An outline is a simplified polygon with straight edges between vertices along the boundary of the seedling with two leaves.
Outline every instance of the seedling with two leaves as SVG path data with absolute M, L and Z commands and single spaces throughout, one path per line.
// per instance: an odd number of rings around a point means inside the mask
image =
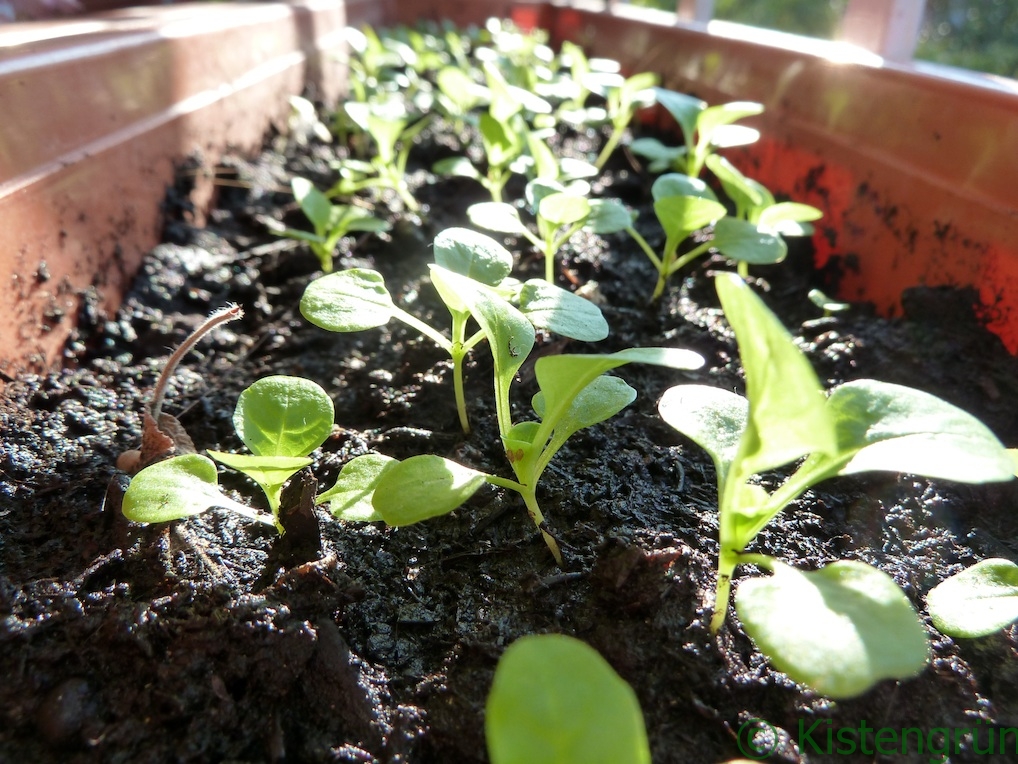
M 392 97 L 383 101 L 348 101 L 343 106 L 344 112 L 363 135 L 369 136 L 375 144 L 375 151 L 369 160 L 350 158 L 339 160 L 336 164 L 341 179 L 326 193 L 330 198 L 338 196 L 347 197 L 367 189 L 393 189 L 408 209 L 416 212 L 420 207 L 410 191 L 406 178 L 406 170 L 414 140 L 430 123 L 431 117 L 427 116 L 414 120 L 409 113 L 406 106 L 399 98 Z
M 528 183 L 526 197 L 535 216 L 538 232 L 537 236 L 524 224 L 516 207 L 507 203 L 485 202 L 472 205 L 466 212 L 472 223 L 485 229 L 525 238 L 545 257 L 545 279 L 549 284 L 554 283 L 554 259 L 561 248 L 582 228 L 598 234 L 609 234 L 628 229 L 632 222 L 630 214 L 618 199 L 591 200 L 558 184 L 538 180 Z
M 661 175 L 652 186 L 655 213 L 665 233 L 665 242 L 661 254 L 657 254 L 634 228 L 627 229 L 658 271 L 658 276 L 651 299 L 655 300 L 662 295 L 669 277 L 694 260 L 714 249 L 737 262 L 741 271 L 750 264 L 769 264 L 781 262 L 787 254 L 787 246 L 781 237 L 771 232 L 762 230 L 755 224 L 729 216 L 725 207 L 718 200 L 715 194 L 702 180 L 679 173 Z M 699 242 L 680 255 L 679 247 L 691 237 L 704 229 L 710 229 L 699 236 Z
M 281 493 L 284 485 L 295 472 L 313 463 L 309 455 L 331 435 L 334 419 L 334 406 L 327 393 L 314 382 L 299 377 L 272 376 L 256 381 L 240 395 L 233 417 L 235 431 L 251 452 L 247 454 L 208 451 L 216 460 L 245 474 L 261 487 L 267 498 L 271 514 L 259 512 L 224 495 L 220 489 L 215 464 L 206 457 L 196 453 L 180 455 L 151 465 L 134 476 L 123 498 L 123 513 L 130 520 L 145 523 L 167 522 L 202 513 L 213 507 L 225 508 L 262 523 L 271 524 L 283 532 L 279 518 Z
M 477 314 L 459 297 L 458 288 L 462 279 L 488 287 L 502 300 L 518 303 L 533 336 L 534 326 L 580 341 L 596 341 L 608 336 L 608 327 L 599 309 L 587 300 L 540 280 L 532 280 L 522 284 L 509 277 L 513 262 L 511 253 L 489 237 L 467 229 L 453 228 L 441 232 L 434 241 L 435 264 L 431 266 L 431 279 L 452 317 L 450 337 L 394 304 L 380 273 L 365 269 L 352 269 L 320 278 L 308 285 L 300 305 L 302 314 L 311 322 L 330 331 L 349 332 L 382 326 L 394 318 L 415 329 L 449 353 L 453 363 L 454 394 L 463 432 L 469 432 L 462 364 L 469 351 L 487 336 L 482 329 L 467 336 L 468 321 Z M 511 336 L 504 340 L 510 347 L 516 341 Z
M 490 100 L 489 109 L 479 116 L 478 126 L 488 168 L 484 174 L 478 171 L 467 157 L 459 156 L 448 158 L 435 163 L 432 170 L 439 175 L 467 177 L 474 179 L 487 189 L 493 201 L 501 202 L 504 188 L 515 170 L 525 171 L 525 166 L 516 164 L 527 148 L 531 127 L 524 114 L 550 114 L 552 109 L 547 101 L 521 88 L 509 84 L 498 70 L 487 62 L 484 66 Z
M 450 271 L 443 278 L 477 322 L 487 339 L 493 357 L 496 412 L 503 448 L 517 479 L 513 480 L 485 473 L 436 455 L 418 455 L 401 462 L 377 460 L 354 465 L 362 456 L 348 464 L 349 476 L 342 472 L 335 490 L 345 498 L 332 506 L 333 513 L 340 517 L 352 509 L 358 519 L 380 519 L 392 526 L 406 525 L 452 512 L 486 483 L 515 491 L 522 496 L 528 512 L 560 567 L 564 562 L 557 542 L 547 527 L 536 496 L 539 480 L 552 459 L 574 433 L 608 419 L 631 403 L 637 392 L 620 378 L 605 373 L 628 363 L 646 363 L 686 370 L 699 368 L 705 361 L 694 352 L 672 348 L 636 348 L 605 355 L 554 355 L 539 358 L 534 367 L 539 390 L 532 403 L 539 420 L 512 423 L 509 393 L 514 378 L 534 346 L 535 334 L 532 322 L 491 288 Z
M 306 242 L 320 262 L 323 271 L 329 274 L 333 269 L 333 257 L 340 240 L 352 232 L 383 232 L 390 228 L 388 222 L 376 217 L 369 211 L 357 205 L 334 204 L 306 178 L 294 177 L 291 182 L 293 193 L 303 212 L 314 228 L 313 232 L 283 227 L 276 220 L 266 220 L 271 230 L 281 236 Z
M 751 144 L 759 139 L 759 132 L 754 128 L 732 124 L 744 118 L 761 114 L 765 108 L 756 102 L 733 102 L 709 107 L 704 101 L 688 95 L 657 87 L 654 92 L 656 101 L 674 117 L 682 129 L 685 145 L 678 147 L 668 147 L 655 138 L 640 138 L 632 141 L 629 148 L 632 152 L 649 160 L 648 169 L 653 172 L 677 171 L 694 178 L 699 176 L 707 160 L 717 149 Z
M 711 454 L 718 480 L 720 548 L 712 630 L 719 631 L 726 618 L 732 577 L 738 564 L 749 564 L 772 572 L 769 578 L 750 578 L 738 587 L 735 609 L 747 633 L 776 667 L 794 679 L 834 698 L 854 697 L 882 679 L 912 677 L 925 666 L 929 651 L 925 631 L 906 596 L 888 575 L 862 561 L 841 560 L 811 572 L 800 571 L 769 556 L 745 552 L 754 539 L 778 514 L 813 486 L 829 478 L 875 470 L 901 472 L 969 483 L 1010 480 L 1014 467 L 1008 453 L 992 433 L 971 415 L 923 391 L 872 380 L 858 380 L 835 387 L 827 397 L 808 361 L 775 316 L 739 277 L 722 273 L 715 283 L 725 314 L 735 333 L 746 377 L 746 397 L 718 388 L 687 384 L 668 389 L 658 406 L 663 419 Z M 806 457 L 782 484 L 769 493 L 760 482 L 761 475 Z
M 609 136 L 594 162 L 598 169 L 602 169 L 622 139 L 637 110 L 653 105 L 657 91 L 658 75 L 648 72 L 642 72 L 627 78 L 617 75 L 609 78 L 604 76 L 594 78 L 588 77 L 586 81 L 592 88 L 606 99 L 606 110 L 611 129 Z

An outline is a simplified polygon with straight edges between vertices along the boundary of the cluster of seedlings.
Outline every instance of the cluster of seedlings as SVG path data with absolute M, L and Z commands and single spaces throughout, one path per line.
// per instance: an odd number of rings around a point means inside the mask
M 540 332 L 594 343 L 608 336 L 609 326 L 596 305 L 554 283 L 556 254 L 581 230 L 596 234 L 628 232 L 657 269 L 651 300 L 664 294 L 670 277 L 707 252 L 723 254 L 737 270 L 715 277 L 720 306 L 736 337 L 746 378 L 746 397 L 717 387 L 685 384 L 670 388 L 659 401 L 660 417 L 711 455 L 718 482 L 720 546 L 711 630 L 725 626 L 735 568 L 745 564 L 772 574 L 742 581 L 734 599 L 739 622 L 763 654 L 791 678 L 835 699 L 859 695 L 881 680 L 911 678 L 925 667 L 930 651 L 926 630 L 908 597 L 886 573 L 859 561 L 843 560 L 808 573 L 748 549 L 763 528 L 810 487 L 835 476 L 879 469 L 971 483 L 1012 480 L 1015 458 L 977 419 L 925 392 L 872 380 L 858 380 L 826 391 L 787 331 L 745 281 L 750 265 L 780 263 L 788 252 L 783 237 L 809 235 L 820 210 L 793 202 L 778 202 L 764 186 L 741 173 L 717 150 L 756 141 L 757 131 L 735 123 L 762 112 L 761 104 L 742 102 L 714 105 L 659 87 L 653 73 L 623 77 L 614 61 L 588 58 L 573 44 L 552 52 L 541 36 L 492 21 L 484 30 L 351 30 L 353 93 L 324 129 L 350 150 L 336 165 L 333 187 L 319 190 L 307 178 L 292 178 L 292 193 L 313 231 L 279 227 L 278 234 L 304 241 L 320 260 L 323 275 L 308 286 L 299 307 L 307 321 L 334 332 L 356 332 L 399 320 L 439 346 L 452 358 L 455 403 L 464 435 L 472 429 L 463 382 L 464 359 L 486 343 L 493 363 L 492 387 L 499 434 L 513 478 L 491 474 L 431 453 L 400 460 L 376 453 L 355 457 L 315 499 L 339 521 L 407 525 L 452 512 L 486 483 L 516 491 L 558 565 L 566 564 L 559 544 L 538 503 L 538 485 L 549 464 L 572 435 L 616 415 L 636 398 L 636 390 L 610 371 L 633 362 L 693 371 L 705 363 L 694 351 L 669 347 L 633 348 L 612 353 L 543 355 L 533 364 L 539 391 L 532 401 L 533 416 L 514 422 L 509 393 Z M 255 381 L 237 401 L 233 425 L 250 453 L 208 452 L 213 460 L 245 474 L 263 489 L 270 512 L 258 511 L 221 493 L 215 462 L 200 453 L 157 401 L 146 415 L 143 448 L 123 461 L 133 477 L 122 504 L 125 516 L 140 523 L 167 522 L 223 506 L 284 531 L 282 488 L 332 432 L 334 404 L 318 383 L 297 377 L 275 376 Z M 505 651 L 486 709 L 488 742 L 492 762 L 650 761 L 649 748 L 635 694 L 591 648 L 568 636 L 524 637 Z M 395 303 L 379 273 L 362 267 L 332 272 L 337 248 L 348 233 L 386 231 L 385 199 L 408 212 L 420 211 L 405 170 L 415 137 L 438 121 L 451 131 L 463 153 L 435 164 L 434 174 L 473 177 L 492 197 L 467 211 L 472 226 L 528 243 L 545 259 L 545 278 L 521 282 L 512 276 L 513 255 L 501 242 L 472 228 L 449 228 L 434 238 L 430 282 L 451 314 L 448 329 L 430 325 Z M 1018 565 L 988 559 L 930 591 L 926 604 L 935 625 L 949 636 L 976 636 L 1003 627 L 1018 617 Z M 591 181 L 628 136 L 627 128 L 637 111 L 655 103 L 674 118 L 684 140 L 679 146 L 644 137 L 627 144 L 657 177 L 651 195 L 665 245 L 657 251 L 635 230 L 635 214 L 619 200 L 594 197 Z M 548 141 L 563 124 L 606 135 L 601 153 L 587 161 L 556 156 Z M 175 355 L 175 361 L 210 329 L 240 314 L 234 307 L 213 315 Z M 795 465 L 782 484 L 769 491 L 760 475 Z M 526 178 L 523 199 L 505 199 L 511 176 Z M 826 311 L 840 308 L 821 294 L 813 297 Z

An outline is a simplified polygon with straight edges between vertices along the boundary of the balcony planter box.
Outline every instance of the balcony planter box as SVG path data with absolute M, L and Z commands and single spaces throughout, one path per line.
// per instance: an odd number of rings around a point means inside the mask
M 842 295 L 898 313 L 906 286 L 952 284 L 972 291 L 908 293 L 905 301 L 926 311 L 910 322 L 826 323 L 799 330 L 824 375 L 843 375 L 857 357 L 878 377 L 927 387 L 994 421 L 1006 442 L 1018 439 L 1013 409 L 1013 366 L 1000 349 L 1015 347 L 1009 304 L 1017 201 L 993 157 L 1018 157 L 1014 93 L 960 85 L 870 62 L 845 62 L 656 21 L 627 10 L 595 11 L 563 5 L 479 1 L 203 5 L 122 11 L 51 25 L 48 36 L 0 63 L 0 98 L 57 109 L 4 132 L 2 161 L 11 163 L 0 192 L 0 252 L 16 253 L 4 276 L 15 298 L 3 325 L 8 393 L 0 405 L 0 452 L 0 670 L 11 679 L 0 689 L 0 760 L 484 761 L 482 706 L 499 653 L 520 631 L 573 633 L 596 646 L 635 687 L 643 705 L 655 762 L 719 761 L 741 755 L 733 735 L 755 717 L 789 733 L 779 751 L 786 761 L 814 759 L 796 724 L 847 727 L 1017 725 L 1013 630 L 970 645 L 937 644 L 935 664 L 916 680 L 832 705 L 771 670 L 731 621 L 716 643 L 706 634 L 703 594 L 711 590 L 716 537 L 708 466 L 654 415 L 654 401 L 675 374 L 629 367 L 621 372 L 641 393 L 635 406 L 572 444 L 546 493 L 549 521 L 573 549 L 565 572 L 555 569 L 514 497 L 487 493 L 450 518 L 394 531 L 323 523 L 325 556 L 298 565 L 286 560 L 274 535 L 215 511 L 173 527 L 135 527 L 102 503 L 117 454 L 138 439 L 138 410 L 170 346 L 220 299 L 241 299 L 252 320 L 203 344 L 174 380 L 174 404 L 197 443 L 233 447 L 224 428 L 245 378 L 288 370 L 323 383 L 335 399 L 339 428 L 316 464 L 316 475 L 332 478 L 349 457 L 374 448 L 402 457 L 425 451 L 460 454 L 502 474 L 506 466 L 483 397 L 484 358 L 474 367 L 476 435 L 463 440 L 450 417 L 448 371 L 412 331 L 350 336 L 310 332 L 293 308 L 314 259 L 238 252 L 247 232 L 219 235 L 250 213 L 249 198 L 222 188 L 212 213 L 202 206 L 211 193 L 200 171 L 192 198 L 164 194 L 175 168 L 199 151 L 208 169 L 229 149 L 255 150 L 270 123 L 285 120 L 286 96 L 309 84 L 327 101 L 342 88 L 342 63 L 324 53 L 344 25 L 439 19 L 469 24 L 494 14 L 541 26 L 637 70 L 657 69 L 667 85 L 711 100 L 755 99 L 766 103 L 761 145 L 732 157 L 775 191 L 823 207 L 826 215 L 812 249 L 824 273 L 838 275 Z M 917 600 L 949 566 L 992 554 L 1011 557 L 1013 487 L 964 488 L 880 475 L 818 492 L 761 544 L 803 566 L 856 555 L 890 569 Z M 701 277 L 677 289 L 655 314 L 638 304 L 640 269 L 603 251 L 574 256 L 569 269 L 640 306 L 609 317 L 642 344 L 687 345 L 708 354 L 722 379 L 739 382 L 723 362 L 735 349 L 710 311 L 710 285 Z M 357 248 L 348 256 L 372 261 L 422 312 L 438 308 L 418 286 L 433 232 L 426 221 L 396 226 L 391 249 Z M 111 83 L 130 70 L 112 104 L 83 85 L 46 92 L 45 85 L 95 64 Z M 960 333 L 971 294 L 996 334 Z M 421 191 L 427 204 L 469 199 L 470 189 L 453 183 Z M 916 103 L 916 120 L 905 132 L 885 103 Z M 810 274 L 774 274 L 774 294 L 799 290 Z M 29 374 L 59 364 L 64 349 L 82 368 Z M 250 484 L 224 474 L 225 486 L 254 498 Z M 148 256 L 166 222 L 172 242 Z M 679 313 L 699 301 L 696 330 Z M 963 368 L 933 368 L 971 352 Z M 157 73 L 184 66 L 163 88 Z M 81 346 L 64 342 L 77 319 Z M 804 301 L 790 324 L 812 317 Z

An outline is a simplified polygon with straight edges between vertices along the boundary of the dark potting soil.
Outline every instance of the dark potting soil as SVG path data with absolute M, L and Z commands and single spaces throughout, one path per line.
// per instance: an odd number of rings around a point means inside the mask
M 216 169 L 226 179 L 206 228 L 195 227 L 187 202 L 189 169 L 168 196 L 166 242 L 151 253 L 118 315 L 107 317 L 86 306 L 64 370 L 8 383 L 0 405 L 0 760 L 34 762 L 484 762 L 483 707 L 497 660 L 509 642 L 528 633 L 573 634 L 595 647 L 635 689 L 642 706 L 655 762 L 717 762 L 738 756 L 739 727 L 758 718 L 778 731 L 774 761 L 928 761 L 926 755 L 834 755 L 826 733 L 837 729 L 1018 727 L 1018 641 L 1014 627 L 984 639 L 956 642 L 929 629 L 935 649 L 930 666 L 915 680 L 885 683 L 852 701 L 833 702 L 799 687 L 768 666 L 731 615 L 718 639 L 708 631 L 717 551 L 716 489 L 710 459 L 659 419 L 655 402 L 670 385 L 693 381 L 743 389 L 735 342 L 718 308 L 709 273 L 729 264 L 704 260 L 675 282 L 659 305 L 647 306 L 654 270 L 627 236 L 576 236 L 566 248 L 558 278 L 601 303 L 613 334 L 593 345 L 542 337 L 536 353 L 613 351 L 632 346 L 663 345 L 696 349 L 709 363 L 695 374 L 635 365 L 618 370 L 640 397 L 617 417 L 574 436 L 549 467 L 538 495 L 565 553 L 565 570 L 557 568 L 515 494 L 486 487 L 450 516 L 403 528 L 338 523 L 319 508 L 320 555 L 222 509 L 169 525 L 131 525 L 117 512 L 117 456 L 139 442 L 141 412 L 170 350 L 214 308 L 234 300 L 246 313 L 200 344 L 175 375 L 166 409 L 178 416 L 199 449 L 241 450 L 230 419 L 240 391 L 269 374 L 301 375 L 321 383 L 335 400 L 337 426 L 314 458 L 313 475 L 326 487 L 350 458 L 373 450 L 399 458 L 432 451 L 500 475 L 510 475 L 494 421 L 489 354 L 476 349 L 466 371 L 473 434 L 459 432 L 449 364 L 438 347 L 400 324 L 343 336 L 318 329 L 301 318 L 297 302 L 319 265 L 302 245 L 276 241 L 256 219 L 264 214 L 302 224 L 286 189 L 291 173 L 328 183 L 329 146 L 288 147 Z M 805 297 L 810 286 L 828 286 L 811 267 L 808 247 L 795 242 L 787 263 L 755 271 L 754 286 L 779 313 L 828 385 L 866 377 L 912 385 L 941 396 L 983 419 L 1007 444 L 1018 444 L 1016 361 L 972 318 L 972 295 L 949 289 L 920 289 L 906 294 L 907 317 L 885 321 L 858 305 L 844 316 L 823 318 Z M 845 557 L 873 563 L 893 576 L 920 609 L 931 586 L 982 557 L 1018 557 L 1015 485 L 961 486 L 895 474 L 831 480 L 795 503 L 755 543 L 754 548 L 806 569 Z M 485 195 L 471 180 L 434 179 L 419 171 L 414 180 L 423 215 L 396 214 L 391 234 L 348 242 L 336 266 L 377 268 L 402 307 L 444 326 L 444 309 L 425 278 L 432 237 L 446 227 L 465 224 L 465 208 Z M 646 179 L 619 154 L 596 191 L 641 210 L 640 228 L 657 245 Z M 528 418 L 536 382 L 527 364 L 514 390 L 515 419 Z M 258 488 L 226 470 L 221 483 L 236 498 L 263 507 Z M 540 275 L 543 265 L 525 245 L 509 240 L 524 277 Z M 413 155 L 422 167 L 451 150 L 430 139 Z M 967 742 L 951 761 L 982 761 Z

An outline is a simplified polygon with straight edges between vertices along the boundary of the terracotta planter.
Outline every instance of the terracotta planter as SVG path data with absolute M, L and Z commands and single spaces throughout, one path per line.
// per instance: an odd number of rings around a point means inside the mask
M 407 3 L 360 0 L 322 0 L 289 4 L 203 4 L 120 10 L 61 22 L 0 26 L 0 110 L 6 117 L 0 131 L 0 277 L 8 295 L 0 323 L 0 372 L 7 375 L 60 363 L 60 350 L 85 299 L 111 313 L 144 252 L 159 240 L 159 205 L 175 164 L 198 151 L 210 167 L 225 146 L 252 148 L 286 115 L 286 97 L 310 84 L 325 100 L 336 98 L 343 85 L 343 65 L 334 57 L 344 25 L 398 23 L 427 18 L 477 24 L 490 15 L 512 16 L 521 24 L 546 26 L 556 41 L 573 38 L 597 54 L 619 58 L 628 71 L 656 70 L 666 86 L 698 94 L 709 101 L 748 99 L 765 103 L 761 143 L 731 157 L 746 171 L 779 193 L 820 206 L 826 214 L 815 241 L 818 265 L 840 257 L 842 298 L 871 300 L 888 313 L 898 309 L 902 290 L 915 284 L 974 286 L 988 324 L 1013 351 L 1018 351 L 1018 170 L 1018 83 L 974 76 L 966 83 L 887 63 L 848 47 L 820 43 L 795 51 L 784 38 L 758 33 L 746 40 L 729 31 L 666 23 L 664 16 L 626 7 L 590 10 L 559 4 L 453 0 Z

